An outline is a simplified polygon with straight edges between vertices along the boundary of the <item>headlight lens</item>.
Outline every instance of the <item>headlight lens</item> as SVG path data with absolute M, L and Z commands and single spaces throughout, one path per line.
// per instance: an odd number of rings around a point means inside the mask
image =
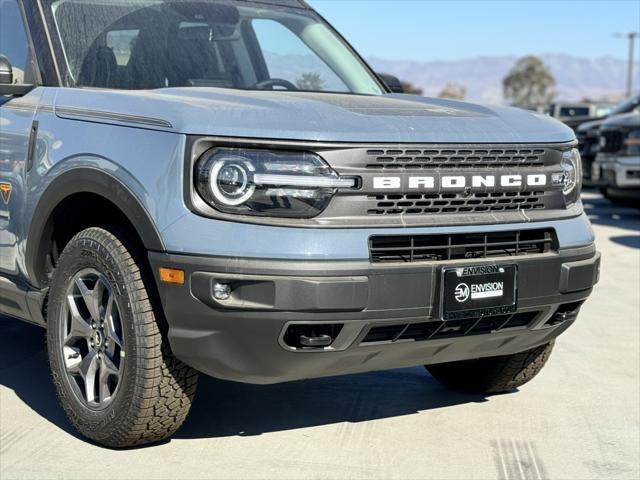
M 218 148 L 206 153 L 197 164 L 195 176 L 196 187 L 201 196 L 213 207 L 225 213 L 295 218 L 310 218 L 316 216 L 324 210 L 339 188 L 351 188 L 357 184 L 354 178 L 341 178 L 317 155 L 312 153 L 222 148 Z
M 576 148 L 563 152 L 561 163 L 562 173 L 553 174 L 553 183 L 557 185 L 562 185 L 565 198 L 565 203 L 568 205 L 576 202 L 579 198 L 582 180 L 582 167 L 581 158 L 578 150 Z
M 640 155 L 640 129 L 635 129 L 628 132 L 626 139 L 623 141 L 626 146 L 626 155 Z

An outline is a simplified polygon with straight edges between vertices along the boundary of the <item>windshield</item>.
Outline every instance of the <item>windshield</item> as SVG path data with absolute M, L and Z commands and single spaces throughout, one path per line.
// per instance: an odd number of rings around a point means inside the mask
M 192 1 L 158 0 L 61 0 L 46 2 L 46 16 L 51 30 L 57 32 L 59 43 L 59 64 L 64 65 L 63 84 L 68 86 L 126 89 L 152 89 L 170 87 L 216 87 L 242 89 L 294 90 L 379 95 L 384 93 L 382 87 L 363 63 L 330 27 L 315 13 L 306 9 L 235 0 L 200 0 Z
M 560 117 L 571 117 L 584 116 L 588 116 L 590 111 L 589 107 L 560 107 L 558 115 Z

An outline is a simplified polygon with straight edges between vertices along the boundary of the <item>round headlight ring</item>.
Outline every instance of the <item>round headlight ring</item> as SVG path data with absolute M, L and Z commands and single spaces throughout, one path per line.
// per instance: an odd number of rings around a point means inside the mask
M 227 157 L 215 161 L 211 169 L 209 177 L 209 187 L 215 200 L 224 205 L 231 206 L 237 206 L 243 204 L 252 197 L 255 191 L 255 186 L 252 181 L 252 176 L 255 169 L 249 162 L 239 157 Z

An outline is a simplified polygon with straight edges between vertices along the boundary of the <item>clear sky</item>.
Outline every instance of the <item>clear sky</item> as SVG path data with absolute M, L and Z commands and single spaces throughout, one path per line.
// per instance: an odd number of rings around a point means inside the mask
M 628 55 L 628 40 L 612 37 L 615 32 L 640 31 L 640 0 L 472 0 L 306 0 L 343 34 L 364 57 L 426 61 L 460 59 L 486 55 L 514 55 L 560 53 L 589 58 L 608 56 L 626 60 Z M 640 53 L 640 42 L 636 42 L 636 60 Z

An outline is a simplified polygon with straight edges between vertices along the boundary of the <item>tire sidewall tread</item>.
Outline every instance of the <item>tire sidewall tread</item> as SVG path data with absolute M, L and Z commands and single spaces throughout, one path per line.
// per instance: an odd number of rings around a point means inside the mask
M 52 377 L 61 404 L 74 427 L 85 436 L 105 446 L 124 447 L 163 440 L 175 432 L 185 419 L 195 392 L 198 373 L 172 356 L 166 335 L 166 326 L 160 308 L 155 308 L 145 281 L 153 281 L 135 259 L 135 253 L 124 245 L 133 244 L 123 234 L 117 235 L 101 228 L 90 228 L 75 235 L 64 249 L 52 278 L 48 309 L 48 324 L 47 341 Z M 74 275 L 84 268 L 94 268 L 108 278 L 115 293 L 120 311 L 124 339 L 125 364 L 121 383 L 111 404 L 103 410 L 95 411 L 83 405 L 71 389 L 66 376 L 59 336 L 60 310 L 65 300 L 66 290 Z
M 504 393 L 512 391 L 532 380 L 542 370 L 549 358 L 554 346 L 554 341 L 511 355 L 481 358 L 476 360 L 467 360 L 425 366 L 432 376 L 446 386 L 467 392 L 488 394 L 497 393 Z

